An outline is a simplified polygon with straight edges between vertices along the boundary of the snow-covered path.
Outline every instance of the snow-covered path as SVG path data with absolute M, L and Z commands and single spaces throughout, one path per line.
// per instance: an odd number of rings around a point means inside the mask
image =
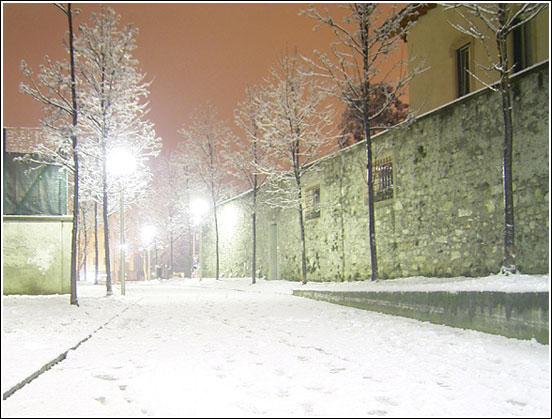
M 2 402 L 2 417 L 26 416 L 75 417 L 97 416 L 110 417 L 154 416 L 162 417 L 339 416 L 407 416 L 411 417 L 490 416 L 550 416 L 550 366 L 549 347 L 532 341 L 523 341 L 442 326 L 299 298 L 286 293 L 207 287 L 182 281 L 172 281 L 152 286 L 128 285 L 126 297 L 116 297 L 118 315 L 63 361 Z

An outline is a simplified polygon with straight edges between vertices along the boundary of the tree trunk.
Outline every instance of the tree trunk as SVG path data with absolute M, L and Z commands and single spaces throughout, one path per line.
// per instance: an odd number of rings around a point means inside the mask
M 94 202 L 94 226 L 95 248 L 95 277 L 94 284 L 97 285 L 99 284 L 99 253 L 98 230 L 98 206 L 97 202 Z
M 77 278 L 79 278 L 81 274 L 83 264 L 82 261 L 82 253 L 83 255 L 82 248 L 82 227 L 79 226 L 77 233 L 78 237 L 77 238 Z M 82 218 L 82 214 L 81 213 L 80 218 Z
M 185 183 L 185 200 L 187 207 L 188 218 L 186 230 L 186 234 L 188 238 L 188 250 L 185 263 L 185 271 L 184 273 L 185 277 L 191 278 L 193 274 L 194 258 L 194 240 L 190 215 L 191 214 L 190 203 L 190 195 L 189 178 L 186 174 Z
M 254 175 L 253 199 L 252 222 L 252 280 L 252 284 L 256 284 L 256 220 L 257 198 L 257 175 Z
M 73 225 L 72 230 L 71 253 L 71 289 L 70 304 L 78 306 L 77 289 L 77 272 L 78 268 L 77 263 L 77 249 L 78 221 L 79 202 L 78 197 L 79 192 L 78 183 L 78 158 L 76 155 L 77 141 L 76 136 L 72 136 L 73 150 L 75 170 L 73 201 Z
M 341 255 L 341 282 L 345 281 L 346 262 L 345 241 L 345 227 L 344 216 L 345 206 L 343 200 L 343 176 L 339 176 L 338 180 L 339 182 L 339 211 L 340 233 Z
M 507 46 L 507 33 L 500 31 L 497 35 L 497 44 L 499 59 L 499 66 L 501 70 L 500 87 L 502 102 L 502 106 L 504 129 L 503 156 L 503 178 L 504 200 L 504 255 L 502 273 L 512 273 L 516 272 L 516 263 L 514 233 L 514 217 L 512 165 L 513 137 L 512 107 L 511 100 L 511 89 L 508 71 Z M 498 18 L 500 23 L 500 27 L 506 27 L 506 5 L 502 2 L 498 7 Z
M 170 278 L 172 278 L 174 270 L 174 234 L 172 230 L 170 233 L 170 268 L 168 273 L 169 273 Z
M 371 280 L 374 281 L 378 279 L 377 253 L 376 247 L 375 224 L 374 196 L 373 185 L 372 162 L 372 155 L 370 129 L 369 114 L 369 60 L 369 50 L 368 46 L 369 32 L 369 16 L 365 16 L 365 20 L 361 25 L 362 30 L 361 35 L 364 47 L 363 62 L 364 67 L 363 93 L 363 118 L 364 132 L 366 140 L 366 159 L 367 175 L 368 197 L 369 239 L 371 267 Z
M 366 147 L 366 156 L 368 196 L 369 234 L 370 255 L 371 265 L 371 280 L 374 281 L 378 278 L 377 253 L 375 231 L 375 218 L 374 199 L 372 165 L 372 158 L 371 141 L 367 118 L 365 118 L 365 123 Z
M 103 186 L 103 210 L 104 232 L 104 245 L 105 257 L 106 279 L 106 295 L 110 297 L 113 293 L 112 288 L 110 249 L 109 237 L 108 204 L 108 188 L 107 181 L 108 177 L 107 170 L 107 141 L 108 137 L 107 126 L 107 110 L 105 89 L 106 71 L 105 62 L 102 61 L 101 86 L 101 107 L 103 120 L 101 124 L 102 129 L 101 138 L 102 156 Z M 103 54 L 102 55 L 102 60 L 104 59 Z
M 513 144 L 512 121 L 510 95 L 508 90 L 502 92 L 502 97 L 504 121 L 504 141 L 503 172 L 504 194 L 504 253 L 503 270 L 506 273 L 512 273 L 516 272 L 516 263 L 514 233 L 514 213 L 512 175 L 512 152 Z
M 109 233 L 108 210 L 108 203 L 107 180 L 107 152 L 106 150 L 105 137 L 102 141 L 103 162 L 102 160 L 103 168 L 103 211 L 104 233 L 105 266 L 106 270 L 106 295 L 110 297 L 113 293 L 112 289 L 111 274 L 110 248 L 109 241 Z
M 303 214 L 302 196 L 301 185 L 301 180 L 299 174 L 296 169 L 295 176 L 297 189 L 298 201 L 298 211 L 300 231 L 301 249 L 301 275 L 302 285 L 307 283 L 306 254 L 306 249 L 305 234 Z
M 87 230 L 86 219 L 86 212 L 84 208 L 82 210 L 82 218 L 83 226 L 82 230 L 84 238 L 83 257 L 83 276 L 85 283 L 87 280 L 87 262 L 88 240 Z
M 73 206 L 73 222 L 72 231 L 71 254 L 71 265 L 70 286 L 71 290 L 70 299 L 70 304 L 78 306 L 77 289 L 77 277 L 78 273 L 77 260 L 77 245 L 78 223 L 79 201 L 79 165 L 77 149 L 78 141 L 77 136 L 74 132 L 71 136 L 73 157 L 75 174 L 74 179 Z M 72 16 L 71 5 L 69 2 L 67 11 L 69 30 L 69 39 L 71 71 L 72 116 L 72 124 L 75 130 L 77 126 L 78 116 L 76 92 L 75 70 L 74 59 L 73 36 Z
M 305 233 L 304 224 L 302 198 L 301 181 L 300 162 L 300 155 L 299 151 L 300 147 L 299 140 L 295 140 L 293 146 L 293 168 L 297 191 L 298 212 L 300 232 L 301 250 L 301 280 L 303 285 L 307 283 L 306 251 Z M 291 131 L 294 132 L 293 126 Z
M 194 236 L 193 238 L 194 233 L 192 229 L 191 223 L 188 223 L 187 230 L 187 237 L 189 238 L 189 242 L 187 258 L 186 267 L 185 277 L 189 277 L 190 279 L 193 275 L 194 257 Z
M 213 195 L 212 197 L 213 209 L 214 220 L 215 230 L 215 244 L 216 250 L 215 248 L 216 258 L 216 274 L 215 276 L 216 280 L 219 280 L 219 232 L 218 227 L 217 208 L 216 201 Z
M 301 272 L 302 284 L 307 284 L 306 258 L 306 250 L 305 235 L 303 215 L 303 207 L 301 202 L 299 202 L 299 207 L 298 211 L 300 228 L 301 244 Z

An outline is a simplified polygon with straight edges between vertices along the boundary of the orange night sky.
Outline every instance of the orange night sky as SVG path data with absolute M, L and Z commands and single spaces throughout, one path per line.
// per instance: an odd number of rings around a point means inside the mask
M 157 135 L 163 138 L 164 148 L 180 140 L 177 133 L 197 106 L 209 101 L 218 109 L 220 118 L 226 121 L 228 126 L 238 133 L 233 121 L 233 111 L 238 102 L 244 99 L 246 86 L 259 83 L 268 75 L 270 65 L 280 56 L 297 48 L 299 53 L 312 57 L 314 48 L 328 52 L 330 42 L 336 41 L 333 35 L 325 26 L 313 31 L 315 21 L 304 16 L 298 16 L 299 11 L 308 7 L 309 3 L 283 3 L 279 4 L 259 3 L 192 4 L 188 3 L 125 3 L 116 4 L 102 3 L 113 7 L 121 17 L 121 27 L 131 21 L 140 30 L 134 55 L 139 61 L 147 80 L 154 80 L 150 90 L 150 120 L 155 123 Z M 46 54 L 55 59 L 66 59 L 66 54 L 62 42 L 67 30 L 66 16 L 51 3 L 4 3 L 2 4 L 3 20 L 3 127 L 38 127 L 41 114 L 40 105 L 19 91 L 19 83 L 24 79 L 19 68 L 22 59 L 26 60 L 36 74 Z M 100 3 L 74 3 L 73 7 L 81 9 L 81 14 L 75 18 L 74 26 L 89 21 L 90 12 L 100 10 Z M 334 16 L 337 4 L 316 5 L 319 10 L 327 6 Z

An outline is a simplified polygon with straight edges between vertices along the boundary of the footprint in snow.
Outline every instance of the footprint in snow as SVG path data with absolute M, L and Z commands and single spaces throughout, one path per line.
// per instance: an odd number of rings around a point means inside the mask
M 111 375 L 107 374 L 100 374 L 98 375 L 93 375 L 94 378 L 97 378 L 108 381 L 114 381 L 119 379 Z

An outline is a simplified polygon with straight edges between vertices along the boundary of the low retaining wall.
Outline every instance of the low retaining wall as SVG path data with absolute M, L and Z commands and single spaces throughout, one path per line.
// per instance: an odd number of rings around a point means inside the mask
M 517 293 L 493 292 L 349 292 L 302 290 L 293 290 L 294 295 L 388 314 L 412 318 L 433 323 L 474 330 L 520 339 L 535 339 L 542 344 L 549 344 L 549 292 Z
M 70 294 L 70 275 L 72 224 L 72 216 L 4 216 L 2 225 L 3 231 L 3 247 L 2 252 L 3 274 L 3 295 L 16 294 L 36 295 L 53 294 Z

